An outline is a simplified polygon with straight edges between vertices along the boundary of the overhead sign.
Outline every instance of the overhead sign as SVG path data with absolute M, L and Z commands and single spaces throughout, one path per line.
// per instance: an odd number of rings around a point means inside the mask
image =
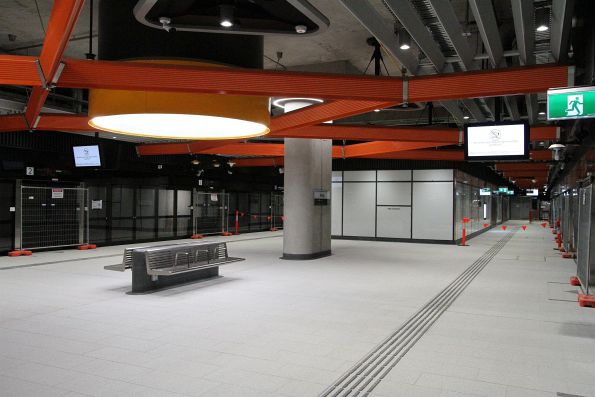
M 539 192 L 539 190 L 537 189 L 527 189 L 526 191 L 526 195 L 529 196 L 538 196 Z
M 507 193 L 507 195 L 514 195 L 515 191 L 514 193 L 514 190 L 509 190 L 505 193 Z
M 591 118 L 595 117 L 595 87 L 590 86 L 588 87 L 579 87 L 560 89 L 556 89 L 548 90 L 547 95 L 547 116 L 548 120 Z
M 33 176 L 34 174 L 34 167 L 26 167 L 26 175 L 29 176 Z
M 90 146 L 77 146 L 73 147 L 74 158 L 76 167 L 90 167 L 101 166 L 101 162 L 99 150 L 99 146 L 95 145 Z
M 508 192 L 508 188 L 506 187 L 499 187 L 498 190 L 498 192 L 502 193 L 506 193 Z
M 484 123 L 470 124 L 465 126 L 464 135 L 464 139 L 465 161 L 517 160 L 528 159 L 529 155 L 529 128 L 528 123 L 519 121 L 512 122 Z
M 480 193 L 479 191 L 480 196 L 490 196 L 491 194 L 491 189 L 489 188 L 480 188 Z

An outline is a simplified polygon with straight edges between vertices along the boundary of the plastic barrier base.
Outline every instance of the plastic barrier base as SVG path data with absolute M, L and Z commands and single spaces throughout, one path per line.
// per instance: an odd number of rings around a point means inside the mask
M 194 235 L 193 235 L 189 238 L 194 239 L 201 239 L 205 236 L 197 234 L 196 234 Z
M 271 231 L 278 231 L 278 229 L 274 227 L 269 230 Z
M 577 276 L 571 276 L 569 281 L 570 285 L 575 286 L 580 286 L 580 282 Z
M 578 300 L 580 308 L 581 307 L 588 307 L 595 308 L 595 296 L 591 295 L 579 294 Z
M 576 254 L 573 252 L 567 252 L 562 254 L 562 258 L 567 259 L 572 259 L 576 258 Z
M 80 245 L 76 248 L 79 250 L 83 250 L 96 249 L 96 245 L 94 244 L 82 244 L 84 245 Z
M 8 256 L 12 257 L 23 256 L 30 256 L 32 255 L 32 251 L 28 250 L 16 250 L 8 252 Z
M 222 232 L 222 236 L 232 236 L 233 234 L 234 233 L 228 232 Z

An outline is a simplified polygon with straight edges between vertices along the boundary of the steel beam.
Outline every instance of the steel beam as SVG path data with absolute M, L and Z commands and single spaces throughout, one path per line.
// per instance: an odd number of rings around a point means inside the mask
M 486 0 L 469 0 L 469 4 L 487 52 L 491 63 L 494 68 L 498 68 L 502 66 L 503 56 L 503 49 L 499 29 L 497 25 L 495 13 L 493 8 L 492 1 Z
M 552 0 L 551 11 L 551 25 L 550 44 L 553 57 L 558 63 L 566 62 L 568 58 L 568 45 L 573 11 L 575 3 L 575 0 Z
M 388 27 L 383 24 L 381 16 L 368 1 L 356 0 L 339 0 L 347 9 L 381 44 L 389 52 L 412 74 L 416 74 L 418 67 L 418 61 L 411 51 L 404 51 L 400 50 L 397 37 L 392 26 Z
M 463 99 L 463 103 L 467 108 L 471 116 L 475 121 L 480 122 L 484 122 L 487 120 L 483 112 L 480 108 L 478 104 L 472 99 L 465 99 L 464 101 Z
M 442 51 L 421 19 L 418 13 L 409 0 L 385 0 L 385 4 L 398 19 L 431 62 L 439 73 L 443 71 L 445 64 L 445 58 Z
M 463 34 L 463 30 L 456 14 L 450 0 L 429 0 L 430 4 L 436 13 L 437 17 L 449 38 L 459 57 L 461 66 L 466 70 L 472 70 L 476 69 L 474 59 L 474 55 L 469 46 L 467 40 Z

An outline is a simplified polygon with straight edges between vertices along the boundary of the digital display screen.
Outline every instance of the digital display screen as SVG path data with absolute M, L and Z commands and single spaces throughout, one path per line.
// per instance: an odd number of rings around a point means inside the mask
M 479 192 L 480 196 L 491 196 L 491 189 L 489 188 L 481 188 Z
M 527 189 L 526 191 L 526 195 L 529 196 L 538 196 L 539 194 L 539 190 L 537 189 Z
M 91 146 L 77 146 L 73 147 L 73 151 L 75 164 L 76 167 L 96 167 L 101 166 L 101 162 L 99 148 L 96 144 Z
M 499 123 L 488 123 L 470 124 L 465 126 L 465 143 L 464 148 L 466 161 L 518 160 L 529 159 L 529 127 L 527 122 L 501 122 Z

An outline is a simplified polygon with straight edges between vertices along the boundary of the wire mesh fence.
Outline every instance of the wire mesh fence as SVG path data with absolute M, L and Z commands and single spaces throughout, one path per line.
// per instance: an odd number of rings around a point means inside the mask
M 196 192 L 193 207 L 193 235 L 210 235 L 227 233 L 229 228 L 229 194 L 225 193 L 204 193 Z
M 88 192 L 86 188 L 23 186 L 17 187 L 17 211 L 15 241 L 16 248 L 22 250 L 50 248 L 82 245 L 88 243 Z

